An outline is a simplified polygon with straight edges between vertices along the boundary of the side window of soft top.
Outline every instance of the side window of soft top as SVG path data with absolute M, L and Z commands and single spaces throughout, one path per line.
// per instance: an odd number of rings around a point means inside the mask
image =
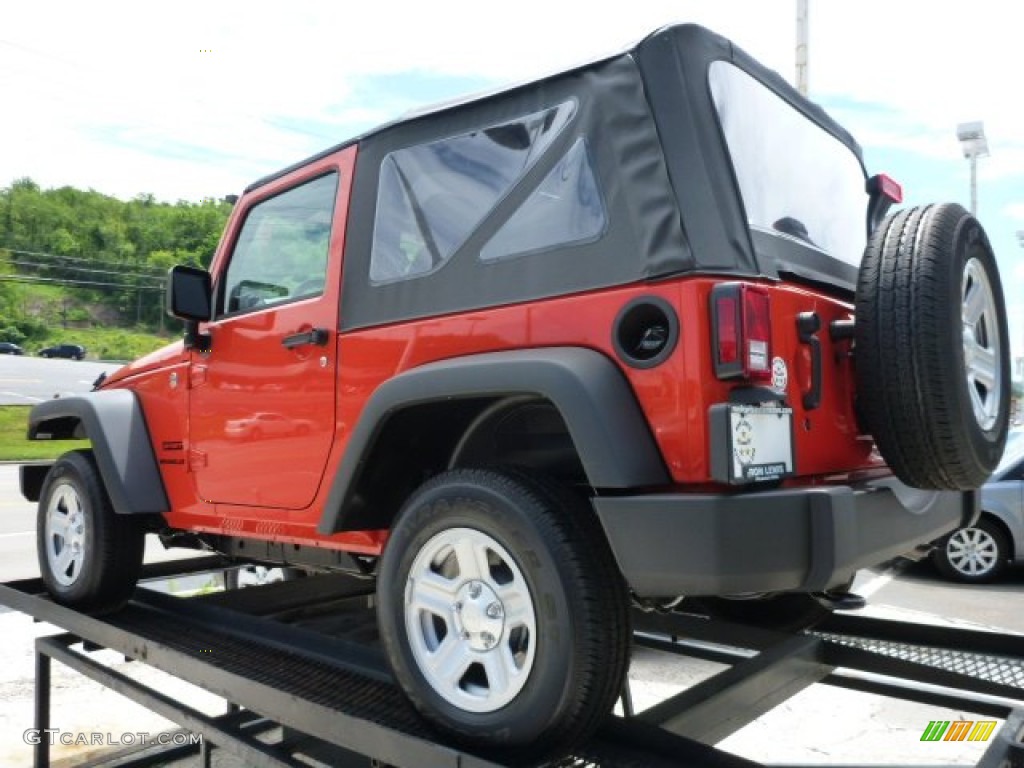
M 327 272 L 330 235 L 339 174 L 332 172 L 287 190 L 257 204 L 249 211 L 236 242 L 226 273 L 217 314 L 225 316 L 252 311 L 288 301 L 317 296 L 323 292 Z
M 444 265 L 495 207 L 522 178 L 570 121 L 575 111 L 575 102 L 568 101 L 551 108 L 523 116 L 513 121 L 490 126 L 440 140 L 399 149 L 386 156 L 381 165 L 369 275 L 371 284 L 380 284 L 428 274 Z

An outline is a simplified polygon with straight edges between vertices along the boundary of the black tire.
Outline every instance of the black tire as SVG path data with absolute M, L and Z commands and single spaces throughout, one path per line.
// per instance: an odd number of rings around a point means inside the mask
M 143 561 L 145 529 L 138 519 L 114 513 L 91 451 L 84 450 L 65 453 L 49 471 L 42 486 L 37 516 L 37 552 L 42 579 L 55 601 L 92 613 L 110 612 L 124 604 L 134 591 Z M 61 555 L 65 552 L 79 552 L 79 557 L 70 556 L 62 569 Z
M 942 539 L 931 555 L 933 564 L 942 575 L 949 579 L 965 583 L 983 583 L 993 581 L 1005 571 L 1011 558 L 1012 546 L 1009 538 L 1000 524 L 983 515 L 975 526 L 958 529 Z
M 626 588 L 592 511 L 576 495 L 517 470 L 459 469 L 436 476 L 411 495 L 393 528 L 379 568 L 378 619 L 385 650 L 399 684 L 423 716 L 464 744 L 499 749 L 501 756 L 523 758 L 564 751 L 597 728 L 615 704 L 628 670 L 631 636 Z M 437 651 L 444 644 L 450 630 L 458 653 L 470 666 L 451 665 L 451 686 L 433 686 L 424 670 L 429 662 L 423 649 L 411 646 L 434 632 Z M 484 665 L 505 650 L 524 658 L 518 690 L 499 689 Z M 467 597 L 440 603 L 440 613 L 420 611 L 414 605 L 428 577 L 419 575 L 424 563 L 454 595 Z M 477 631 L 485 619 L 478 607 L 472 624 L 473 599 L 498 602 L 500 622 L 493 635 Z M 505 588 L 520 596 L 519 615 L 536 620 L 532 630 L 514 625 L 508 609 Z M 473 576 L 472 563 L 480 564 L 479 552 L 485 552 L 486 576 Z M 480 706 L 463 703 L 479 693 Z M 464 559 L 465 547 L 473 547 L 474 557 Z M 523 584 L 529 611 L 522 609 Z M 446 576 L 434 569 L 444 564 Z M 480 588 L 494 590 L 479 597 Z
M 871 237 L 859 273 L 856 300 L 856 369 L 859 413 L 887 463 L 904 483 L 921 489 L 962 490 L 979 487 L 997 466 L 1007 439 L 1010 399 L 1009 341 L 1002 289 L 993 251 L 979 222 L 959 205 L 947 204 L 913 208 L 888 217 Z M 968 322 L 962 309 L 966 293 L 978 298 L 987 310 Z M 985 373 L 986 384 L 977 373 L 981 354 L 990 358 L 994 374 Z

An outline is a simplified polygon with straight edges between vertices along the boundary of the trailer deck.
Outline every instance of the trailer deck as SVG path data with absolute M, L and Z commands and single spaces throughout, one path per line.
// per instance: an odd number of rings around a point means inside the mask
M 326 575 L 238 590 L 180 598 L 141 586 L 123 611 L 94 618 L 51 602 L 38 578 L 0 585 L 0 603 L 64 629 L 63 633 L 36 640 L 35 729 L 49 728 L 50 666 L 53 658 L 203 737 L 201 745 L 176 746 L 118 759 L 116 766 L 159 764 L 192 752 L 199 765 L 210 766 L 213 747 L 237 755 L 246 765 L 274 767 L 306 765 L 494 768 L 512 765 L 497 754 L 471 753 L 449 744 L 419 717 L 394 683 L 376 641 L 372 581 L 341 575 Z M 634 615 L 635 643 L 683 658 L 699 658 L 727 665 L 725 670 L 642 712 L 634 713 L 628 688 L 623 694 L 623 711 L 573 754 L 549 764 L 577 768 L 708 766 L 727 768 L 759 765 L 712 746 L 812 684 L 821 683 L 963 711 L 1005 722 L 992 736 L 979 766 L 1024 766 L 1024 641 L 1020 636 L 921 625 L 835 614 L 813 627 L 786 633 L 737 625 L 695 614 L 639 612 Z M 106 648 L 208 690 L 230 703 L 225 714 L 212 718 L 89 657 L 98 648 Z M 145 579 L 232 567 L 216 557 L 146 568 Z M 37 768 L 50 765 L 49 745 L 44 740 L 34 748 Z

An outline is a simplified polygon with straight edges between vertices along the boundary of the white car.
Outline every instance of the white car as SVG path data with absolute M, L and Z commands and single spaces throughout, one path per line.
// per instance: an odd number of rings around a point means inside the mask
M 954 580 L 970 583 L 992 581 L 1014 564 L 1024 564 L 1024 430 L 1010 433 L 1002 461 L 981 491 L 981 516 L 974 526 L 957 529 L 939 541 L 932 555 L 933 562 L 943 575 Z

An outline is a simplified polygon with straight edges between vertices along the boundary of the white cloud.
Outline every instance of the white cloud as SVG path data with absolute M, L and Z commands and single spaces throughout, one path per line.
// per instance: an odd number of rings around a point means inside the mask
M 237 192 L 247 183 L 433 98 L 409 92 L 409 73 L 446 76 L 496 85 L 524 80 L 623 48 L 664 24 L 691 20 L 716 30 L 792 82 L 795 57 L 795 0 L 640 0 L 630 3 L 524 0 L 503 4 L 450 0 L 428 3 L 399 0 L 353 4 L 329 0 L 293 0 L 285 5 L 259 0 L 182 0 L 160 4 L 127 0 L 0 2 L 0 186 L 27 175 L 44 185 L 89 187 L 127 198 L 146 191 L 171 201 Z M 949 170 L 958 189 L 966 189 L 966 173 L 955 137 L 956 123 L 984 119 L 992 155 L 978 164 L 985 222 L 1003 265 L 1014 328 L 1024 327 L 1024 279 L 1015 234 L 1024 218 L 1024 185 L 1012 183 L 1024 173 L 1024 99 L 1019 98 L 1020 38 L 1017 4 L 999 0 L 975 0 L 967 7 L 927 0 L 810 0 L 810 85 L 812 98 L 840 106 L 832 110 L 864 146 L 902 151 Z
M 625 46 L 665 23 L 693 20 L 715 29 L 791 80 L 795 53 L 795 3 L 790 0 L 654 0 L 623 4 L 522 0 L 503 6 L 458 0 L 435 3 L 383 2 L 355 5 L 327 0 L 295 0 L 286 7 L 262 2 L 183 0 L 162 6 L 125 0 L 4 3 L 0 12 L 0 88 L 14 118 L 0 122 L 0 185 L 18 175 L 32 175 L 45 184 L 84 184 L 126 195 L 146 190 L 162 196 L 201 197 L 228 180 L 229 189 L 345 138 L 352 125 L 384 120 L 413 105 L 413 98 L 389 93 L 381 76 L 415 72 L 474 77 L 495 83 L 519 81 Z M 938 158 L 956 157 L 955 123 L 984 118 L 994 155 L 981 166 L 982 179 L 1024 173 L 1023 104 L 1016 96 L 1017 44 L 1012 5 L 999 0 L 976 0 L 969 11 L 924 0 L 837 2 L 811 0 L 811 96 L 885 105 L 889 112 L 850 120 L 861 143 L 900 146 Z M 202 149 L 209 156 L 194 163 L 144 155 L 164 145 Z M 357 86 L 371 75 L 380 90 L 369 95 Z M 115 134 L 128 142 L 102 140 Z

